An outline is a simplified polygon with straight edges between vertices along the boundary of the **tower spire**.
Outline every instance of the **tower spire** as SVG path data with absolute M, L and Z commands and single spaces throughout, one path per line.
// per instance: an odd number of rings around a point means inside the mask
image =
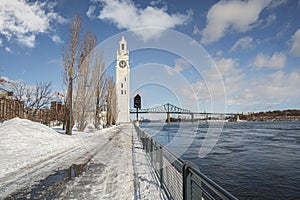
M 120 55 L 124 55 L 128 54 L 127 49 L 127 40 L 126 42 L 125 38 L 123 34 L 122 37 L 119 43 L 119 51 Z

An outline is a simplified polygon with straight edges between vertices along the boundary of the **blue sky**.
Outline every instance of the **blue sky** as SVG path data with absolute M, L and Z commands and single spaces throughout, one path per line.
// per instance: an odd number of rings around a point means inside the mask
M 68 40 L 68 29 L 75 13 L 79 13 L 83 20 L 83 30 L 90 30 L 96 34 L 99 47 L 104 49 L 104 55 L 110 58 L 107 64 L 108 70 L 113 76 L 115 62 L 110 60 L 115 57 L 121 35 L 125 35 L 130 53 L 130 64 L 132 71 L 132 97 L 137 93 L 142 94 L 143 107 L 149 107 L 169 102 L 192 110 L 207 111 L 249 112 L 255 111 L 285 109 L 291 108 L 300 109 L 300 0 L 254 0 L 242 1 L 238 0 L 216 1 L 182 1 L 160 0 L 154 1 L 92 0 L 88 1 L 76 0 L 40 1 L 0 0 L 0 76 L 12 81 L 17 80 L 22 80 L 29 84 L 33 84 L 37 81 L 52 81 L 54 90 L 61 91 L 63 87 L 62 80 L 62 49 Z

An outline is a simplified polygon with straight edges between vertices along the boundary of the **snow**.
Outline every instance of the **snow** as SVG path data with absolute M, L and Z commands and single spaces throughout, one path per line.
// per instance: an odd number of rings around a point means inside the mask
M 10 173 L 21 169 L 33 163 L 40 162 L 45 158 L 56 154 L 65 150 L 73 147 L 78 144 L 78 142 L 74 142 L 71 138 L 65 135 L 58 134 L 57 132 L 44 125 L 37 123 L 24 119 L 15 118 L 11 120 L 3 123 L 0 127 L 0 135 L 1 139 L 0 144 L 1 157 L 0 178 L 1 178 Z
M 142 149 L 133 125 L 122 125 L 113 129 L 105 134 L 105 137 L 98 135 L 101 139 L 102 144 L 95 149 L 91 148 L 96 140 L 89 140 L 83 139 L 86 147 L 87 147 L 89 152 L 93 152 L 93 158 L 89 164 L 89 170 L 83 173 L 83 175 L 75 179 L 60 196 L 59 199 L 64 199 L 68 198 L 75 199 L 156 199 L 165 199 L 164 193 L 160 188 L 158 183 L 154 176 L 152 167 L 150 166 L 148 158 L 146 154 Z M 91 133 L 90 136 L 95 135 Z M 86 188 L 83 191 L 82 188 Z
M 44 179 L 55 172 L 55 170 L 67 168 L 73 164 L 81 164 L 90 161 L 87 168 L 83 174 L 70 181 L 66 186 L 58 198 L 63 199 L 67 198 L 70 199 L 165 199 L 165 195 L 160 188 L 146 154 L 142 149 L 136 133 L 132 124 L 123 125 L 100 130 L 90 130 L 86 132 L 76 132 L 71 136 L 61 134 L 54 130 L 42 124 L 23 119 L 16 118 L 0 124 L 0 189 L 1 187 L 0 199 L 4 198 L 20 189 L 29 187 Z

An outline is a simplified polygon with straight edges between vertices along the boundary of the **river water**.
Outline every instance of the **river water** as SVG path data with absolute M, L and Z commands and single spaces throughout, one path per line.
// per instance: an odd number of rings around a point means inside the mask
M 184 160 L 189 160 L 197 164 L 201 172 L 205 174 L 214 181 L 239 199 L 300 199 L 300 122 L 225 122 L 221 134 L 209 154 L 203 158 L 199 158 L 199 150 L 206 136 L 209 127 L 209 123 L 203 122 L 199 123 L 173 123 L 169 124 L 157 123 L 140 123 L 140 127 L 143 129 Z

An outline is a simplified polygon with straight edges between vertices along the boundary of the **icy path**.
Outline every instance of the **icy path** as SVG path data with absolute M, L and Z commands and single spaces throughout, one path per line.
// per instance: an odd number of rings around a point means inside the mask
M 83 141 L 88 150 L 95 155 L 89 164 L 87 170 L 81 175 L 68 184 L 67 188 L 63 192 L 58 199 L 132 199 L 134 192 L 134 181 L 132 164 L 131 143 L 131 134 L 125 134 L 130 126 L 116 127 L 113 131 L 108 132 L 104 137 L 91 140 L 87 138 Z M 99 145 L 94 148 L 90 148 L 96 141 Z M 121 132 L 122 129 L 124 133 Z
M 160 199 L 167 199 L 164 192 L 160 187 L 160 184 L 156 177 L 154 173 L 154 168 L 152 167 L 148 157 L 144 150 L 142 149 L 142 145 L 138 138 L 137 134 L 133 126 L 132 135 L 132 140 L 133 146 L 132 150 L 133 158 L 133 162 L 135 178 L 135 199 L 151 199 L 155 200 Z
M 161 190 L 152 172 L 152 169 L 149 165 L 147 155 L 142 150 L 135 131 L 132 124 L 117 127 L 118 131 L 113 133 L 109 133 L 109 138 L 102 138 L 103 145 L 93 150 L 95 152 L 94 156 L 87 169 L 81 176 L 76 178 L 71 182 L 57 199 L 137 199 L 162 199 L 164 194 Z M 86 141 L 86 146 L 89 146 L 90 139 Z

